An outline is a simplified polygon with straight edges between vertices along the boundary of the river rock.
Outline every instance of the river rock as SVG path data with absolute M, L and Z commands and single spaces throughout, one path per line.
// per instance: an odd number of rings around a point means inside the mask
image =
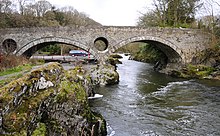
M 107 64 L 110 64 L 116 67 L 117 64 L 122 64 L 122 62 L 117 58 L 109 57 L 106 61 Z
M 91 73 L 91 77 L 94 85 L 100 85 L 102 86 L 115 84 L 119 82 L 119 75 L 116 70 L 115 66 L 114 66 L 110 64 L 104 64 L 102 65 L 98 65 L 94 68 L 92 69 L 90 73 Z

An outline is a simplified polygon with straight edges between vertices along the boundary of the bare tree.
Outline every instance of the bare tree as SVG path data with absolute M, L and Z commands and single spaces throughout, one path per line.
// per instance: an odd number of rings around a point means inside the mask
M 164 26 L 165 26 L 166 22 L 166 12 L 168 1 L 166 0 L 153 0 L 153 5 L 155 8 L 155 10 L 153 11 L 156 16 L 157 16 L 158 20 L 158 24 Z
M 16 0 L 18 1 L 19 11 L 21 15 L 24 15 L 25 7 L 26 5 L 34 1 L 32 0 Z
M 204 0 L 203 3 L 204 3 L 202 8 L 203 8 L 201 12 L 199 12 L 200 16 L 202 16 L 201 19 L 203 25 L 207 28 L 213 33 L 214 33 L 214 28 L 218 25 L 218 21 L 217 14 L 219 13 L 220 5 L 216 0 Z
M 26 5 L 24 10 L 23 13 L 25 15 L 30 15 L 35 16 L 36 14 L 35 5 L 31 3 Z
M 0 13 L 8 13 L 12 12 L 12 8 L 13 4 L 11 0 L 0 0 Z
M 52 4 L 49 2 L 45 0 L 40 0 L 42 1 L 38 1 L 35 5 L 35 7 L 36 13 L 38 17 L 42 17 L 47 11 L 52 10 Z

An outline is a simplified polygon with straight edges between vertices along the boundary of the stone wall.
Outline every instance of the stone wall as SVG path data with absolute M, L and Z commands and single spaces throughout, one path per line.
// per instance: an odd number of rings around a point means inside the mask
M 41 134 L 50 135 L 68 135 L 72 136 L 83 135 L 106 135 L 105 122 L 101 116 L 93 113 L 89 108 L 87 99 L 88 95 L 92 93 L 92 87 L 91 78 L 88 76 L 84 76 L 84 70 L 81 68 L 77 68 L 68 71 L 64 71 L 61 65 L 57 63 L 49 63 L 41 68 L 34 70 L 20 78 L 12 82 L 0 89 L 0 135 L 37 135 Z

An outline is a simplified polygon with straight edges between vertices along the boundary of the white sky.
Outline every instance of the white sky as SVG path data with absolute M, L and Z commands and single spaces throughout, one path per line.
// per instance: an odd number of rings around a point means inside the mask
M 102 24 L 103 25 L 127 26 L 132 26 L 136 25 L 137 20 L 140 15 L 141 15 L 139 12 L 145 13 L 147 11 L 146 8 L 147 7 L 151 6 L 152 4 L 151 5 L 152 0 L 46 0 L 57 7 L 71 6 L 73 7 L 80 12 L 83 12 L 90 16 L 89 17 Z
M 151 8 L 152 6 L 153 0 L 46 0 L 48 1 L 53 5 L 58 8 L 66 6 L 71 6 L 78 11 L 86 13 L 89 17 L 102 24 L 103 25 L 126 26 L 135 26 L 139 16 L 141 16 L 140 12 L 142 13 L 146 13 L 150 6 Z M 210 11 L 211 6 L 214 10 L 214 15 L 220 14 L 220 0 L 201 0 L 201 2 L 204 2 L 204 7 L 200 9 L 201 10 L 197 12 L 197 17 L 200 17 L 205 15 L 209 15 L 211 14 L 207 11 Z M 34 0 L 37 1 L 39 0 Z

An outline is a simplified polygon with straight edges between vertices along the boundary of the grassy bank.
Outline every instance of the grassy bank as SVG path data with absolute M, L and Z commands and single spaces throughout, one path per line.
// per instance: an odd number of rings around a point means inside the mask
M 11 74 L 23 71 L 28 71 L 35 65 L 33 64 L 25 64 L 21 65 L 11 68 L 6 69 L 0 72 L 0 76 L 8 75 Z
M 33 66 L 40 65 L 44 63 L 44 61 L 33 60 L 30 60 L 26 58 L 21 56 L 9 55 L 2 55 L 0 61 L 0 87 L 4 86 L 5 85 L 11 81 L 18 78 L 22 77 L 24 73 L 25 73 L 31 70 Z

